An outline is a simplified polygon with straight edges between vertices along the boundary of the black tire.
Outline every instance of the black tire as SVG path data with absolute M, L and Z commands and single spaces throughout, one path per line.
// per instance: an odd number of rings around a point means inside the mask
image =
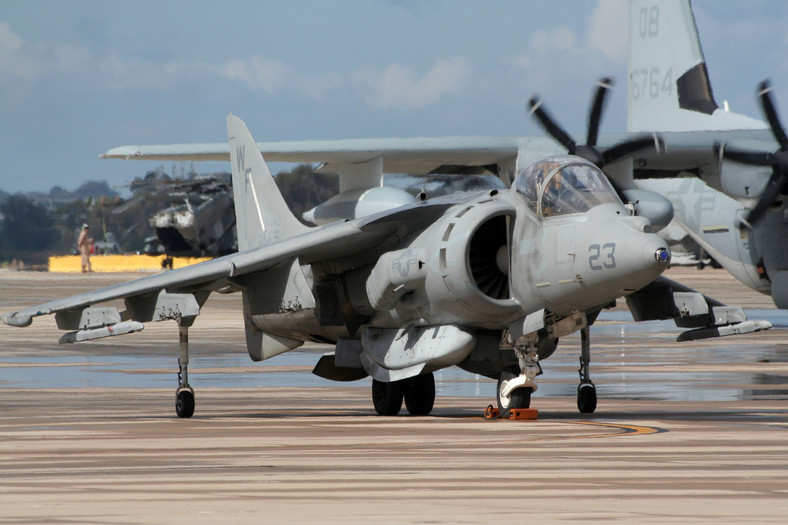
M 175 406 L 178 417 L 183 418 L 191 418 L 195 409 L 195 404 L 194 393 L 190 390 L 183 389 L 176 394 L 176 402 Z
M 590 414 L 594 412 L 597 406 L 597 396 L 595 386 L 591 383 L 582 383 L 578 386 L 577 399 L 577 405 L 580 412 L 584 414 Z
M 435 399 L 435 383 L 433 373 L 420 375 L 410 379 L 405 382 L 404 399 L 407 410 L 411 415 L 418 416 L 425 416 L 429 414 L 433 408 Z
M 393 416 L 398 414 L 402 406 L 403 400 L 403 384 L 400 382 L 383 382 L 373 379 L 372 384 L 372 397 L 374 406 L 377 413 L 383 416 Z
M 507 382 L 519 376 L 521 371 L 516 367 L 508 367 L 502 371 L 498 381 L 497 394 L 497 398 L 499 411 L 502 416 L 506 415 L 511 409 L 525 409 L 530 407 L 530 403 L 532 388 L 528 387 L 524 387 L 516 389 L 510 395 L 508 400 L 501 395 L 502 390 Z

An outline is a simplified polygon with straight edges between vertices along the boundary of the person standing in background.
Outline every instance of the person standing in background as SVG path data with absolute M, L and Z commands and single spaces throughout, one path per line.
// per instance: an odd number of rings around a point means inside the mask
M 87 224 L 83 224 L 78 240 L 78 249 L 81 255 L 81 268 L 83 273 L 93 271 L 90 260 L 90 244 L 92 240 L 88 238 L 88 233 L 89 227 Z

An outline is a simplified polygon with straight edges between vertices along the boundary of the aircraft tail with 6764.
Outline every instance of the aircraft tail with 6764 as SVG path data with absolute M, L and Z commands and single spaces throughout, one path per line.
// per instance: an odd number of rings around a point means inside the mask
M 629 62 L 628 67 L 628 112 L 627 131 L 632 132 L 758 129 L 766 128 L 765 122 L 719 108 L 714 98 L 706 64 L 689 0 L 630 0 Z

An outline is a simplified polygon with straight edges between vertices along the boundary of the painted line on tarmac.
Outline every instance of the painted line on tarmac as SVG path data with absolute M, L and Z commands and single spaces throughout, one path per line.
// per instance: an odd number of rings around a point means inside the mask
M 670 432 L 664 428 L 637 425 L 613 423 L 607 423 L 587 421 L 579 421 L 575 422 L 569 421 L 563 421 L 563 423 L 581 425 L 596 426 L 617 429 L 622 432 L 615 434 L 591 434 L 583 436 L 577 436 L 577 438 L 590 438 L 613 437 L 644 435 L 663 433 Z M 572 438 L 562 438 L 565 439 L 574 439 Z

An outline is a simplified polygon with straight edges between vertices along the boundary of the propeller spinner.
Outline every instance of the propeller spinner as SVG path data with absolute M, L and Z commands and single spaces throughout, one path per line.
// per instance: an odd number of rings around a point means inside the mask
M 765 80 L 759 84 L 757 95 L 774 137 L 780 146 L 778 150 L 773 153 L 742 150 L 728 148 L 716 142 L 715 147 L 724 158 L 742 164 L 756 166 L 772 166 L 772 174 L 756 205 L 748 214 L 746 221 L 751 225 L 757 223 L 772 204 L 786 191 L 788 184 L 788 139 L 781 123 L 774 104 L 771 99 L 770 93 L 772 89 L 769 80 Z

